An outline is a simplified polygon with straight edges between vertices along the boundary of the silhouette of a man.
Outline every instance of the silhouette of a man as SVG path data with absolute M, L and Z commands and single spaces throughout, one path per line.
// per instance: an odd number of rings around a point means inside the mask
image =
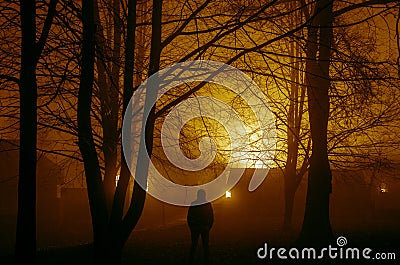
M 201 188 L 197 193 L 197 199 L 191 203 L 188 211 L 187 220 L 189 227 L 191 231 L 191 244 L 189 262 L 193 264 L 196 250 L 198 243 L 199 237 L 201 234 L 204 256 L 204 263 L 209 265 L 209 255 L 208 251 L 209 237 L 209 232 L 213 224 L 214 219 L 212 206 L 211 203 L 206 201 L 206 192 Z

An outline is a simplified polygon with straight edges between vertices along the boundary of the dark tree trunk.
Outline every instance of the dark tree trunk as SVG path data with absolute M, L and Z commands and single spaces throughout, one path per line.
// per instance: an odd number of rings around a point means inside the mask
M 19 165 L 18 194 L 18 209 L 15 253 L 17 264 L 28 261 L 35 264 L 36 242 L 36 170 L 37 156 L 36 152 L 37 148 L 37 90 L 36 71 L 37 63 L 45 46 L 56 11 L 56 6 L 59 0 L 51 0 L 48 7 L 48 12 L 38 41 L 36 43 L 36 1 L 27 1 L 20 1 L 21 33 L 22 33 L 21 52 L 21 65 L 19 85 L 20 95 L 20 142 Z
M 96 32 L 96 43 L 97 57 L 96 62 L 97 70 L 99 95 L 101 104 L 101 117 L 103 137 L 102 138 L 102 150 L 104 157 L 104 169 L 103 184 L 105 192 L 108 210 L 111 211 L 115 189 L 115 181 L 118 169 L 117 168 L 118 127 L 118 111 L 119 81 L 119 71 L 120 69 L 118 61 L 120 56 L 121 37 L 123 25 L 121 23 L 119 15 L 120 11 L 120 1 L 113 0 L 113 41 L 114 45 L 111 54 L 107 46 L 107 41 L 101 24 L 100 13 L 97 1 L 94 2 L 95 9 L 94 14 L 97 27 Z M 107 68 L 111 63 L 111 75 Z M 108 61 L 111 56 L 112 60 L 110 64 Z
M 322 245 L 331 241 L 333 237 L 330 222 L 330 216 L 329 211 L 331 187 L 331 173 L 327 151 L 327 129 L 329 114 L 329 97 L 328 93 L 330 85 L 329 71 L 332 40 L 332 30 L 333 16 L 332 14 L 333 0 L 321 0 L 317 2 L 315 19 L 309 29 L 307 44 L 307 59 L 306 72 L 307 92 L 309 103 L 309 115 L 312 143 L 312 152 L 308 177 L 308 188 L 306 202 L 306 206 L 302 230 L 300 236 L 300 242 L 309 243 L 316 245 Z
M 287 165 L 284 172 L 284 191 L 285 201 L 284 210 L 283 231 L 291 231 L 293 228 L 292 224 L 295 196 L 301 181 L 307 170 L 308 164 L 308 160 L 305 159 L 302 164 L 301 168 L 298 170 L 292 167 L 292 171 Z M 309 146 L 307 146 L 307 150 L 309 150 Z
M 134 65 L 135 59 L 135 44 L 136 22 L 136 12 L 137 0 L 129 0 L 128 3 L 127 32 L 127 36 L 125 42 L 125 56 L 124 79 L 123 106 L 122 117 L 124 117 L 127 108 L 130 100 L 133 94 Z M 124 204 L 129 181 L 131 175 L 126 162 L 127 159 L 121 151 L 121 164 L 120 177 L 114 197 L 111 215 L 110 223 L 112 227 L 120 227 L 123 216 Z M 121 150 L 123 150 L 123 146 L 121 144 Z M 130 135 L 129 131 L 126 135 Z
M 292 230 L 292 221 L 294 204 L 294 200 L 297 189 L 297 186 L 290 180 L 296 176 L 294 175 L 285 179 L 285 184 L 284 191 L 285 199 L 284 216 L 283 227 L 284 231 L 288 231 Z
M 152 106 L 152 110 L 143 130 L 145 137 L 141 140 L 137 165 L 135 181 L 130 205 L 124 218 L 123 211 L 126 193 L 131 175 L 126 163 L 129 158 L 122 156 L 120 179 L 114 197 L 113 205 L 110 219 L 107 246 L 108 244 L 108 250 L 102 253 L 98 253 L 99 258 L 103 260 L 103 264 L 121 264 L 121 259 L 122 249 L 140 218 L 144 205 L 147 192 L 136 181 L 146 181 L 148 173 L 149 161 L 144 152 L 151 156 L 153 143 L 154 115 L 154 109 Z M 132 110 L 127 106 L 133 94 L 133 80 L 135 40 L 136 6 L 136 1 L 128 1 L 128 30 L 126 44 L 124 83 L 124 107 L 123 112 Z M 161 49 L 161 25 L 162 1 L 156 0 L 153 2 L 152 23 L 152 35 L 150 59 L 149 72 L 149 76 L 159 70 L 159 66 Z M 149 107 L 147 102 L 157 95 L 157 91 L 146 91 L 146 95 L 145 108 Z
M 121 264 L 121 260 L 122 250 L 128 238 L 123 238 L 123 213 L 125 200 L 131 174 L 126 162 L 127 159 L 121 151 L 121 165 L 120 176 L 116 190 L 114 194 L 109 226 L 110 226 L 110 231 L 108 244 L 109 248 L 106 259 L 110 260 L 109 264 Z M 125 42 L 125 57 L 124 78 L 123 107 L 122 116 L 124 116 L 133 93 L 134 64 L 135 60 L 135 45 L 136 23 L 136 14 L 137 0 L 128 0 L 127 35 Z M 131 233 L 136 224 L 135 223 L 129 233 Z M 138 208 L 142 202 L 141 202 L 139 202 Z M 145 204 L 143 199 L 143 204 L 141 207 Z
M 137 166 L 135 174 L 135 181 L 132 196 L 131 203 L 123 222 L 123 229 L 121 232 L 123 243 L 127 240 L 133 229 L 136 225 L 141 215 L 146 197 L 146 191 L 141 186 L 137 184 L 139 181 L 143 183 L 147 181 L 148 170 L 150 161 L 147 157 L 151 157 L 153 145 L 153 135 L 155 119 L 155 106 L 151 106 L 148 104 L 154 100 L 157 96 L 158 90 L 153 91 L 148 89 L 146 91 L 145 107 L 144 105 L 145 110 L 151 107 L 151 110 L 147 121 L 143 121 L 144 125 L 142 128 L 142 132 L 144 135 L 140 142 Z M 160 65 L 161 43 L 162 1 L 160 0 L 153 0 L 152 19 L 152 31 L 151 46 L 149 68 L 149 76 L 158 72 Z
M 105 238 L 107 234 L 107 227 L 108 219 L 105 194 L 103 188 L 101 172 L 93 138 L 90 113 L 91 109 L 92 95 L 94 75 L 95 40 L 94 4 L 93 0 L 82 0 L 82 7 L 83 39 L 82 46 L 81 71 L 80 84 L 78 96 L 78 109 L 77 113 L 78 125 L 78 143 L 81 154 L 84 161 L 84 165 L 90 208 L 92 218 L 94 249 L 95 257 L 94 261 L 96 265 L 103 261 L 96 259 L 96 253 L 101 253 L 107 250 L 105 243 Z
M 289 92 L 289 106 L 287 116 L 287 128 L 286 132 L 287 136 L 287 157 L 284 170 L 284 191 L 285 201 L 283 227 L 283 231 L 291 231 L 295 196 L 308 164 L 308 159 L 309 148 L 304 148 L 305 154 L 300 171 L 298 172 L 297 170 L 299 154 L 299 148 L 302 140 L 300 135 L 301 123 L 303 119 L 304 107 L 304 102 L 306 90 L 303 86 L 299 86 L 301 73 L 300 70 L 300 62 L 294 59 L 300 57 L 301 48 L 296 42 L 291 42 L 289 47 L 290 65 L 292 66 L 291 70 Z M 300 11 L 296 11 L 290 19 L 290 28 L 295 27 L 296 20 L 300 19 Z M 297 8 L 296 2 L 288 2 L 287 5 L 288 11 Z
M 138 179 L 146 182 L 148 173 L 149 159 L 142 152 L 152 153 L 154 121 L 154 107 L 150 106 L 151 112 L 144 128 L 145 136 L 141 141 L 141 145 L 134 187 L 130 206 L 124 218 L 123 212 L 126 193 L 131 175 L 126 164 L 126 158 L 122 156 L 120 179 L 114 195 L 110 218 L 108 219 L 105 188 L 102 184 L 101 173 L 93 139 L 90 117 L 90 109 L 94 71 L 94 44 L 95 32 L 94 23 L 93 0 L 83 2 L 83 19 L 84 31 L 82 55 L 81 83 L 78 98 L 78 113 L 79 145 L 85 165 L 85 170 L 92 218 L 94 238 L 94 264 L 120 264 L 122 250 L 132 231 L 136 225 L 142 213 L 147 192 L 137 184 Z M 136 19 L 136 1 L 130 0 L 128 4 L 128 16 L 124 81 L 124 108 L 123 112 L 127 111 L 128 103 L 133 93 L 133 79 Z M 159 70 L 161 47 L 161 25 L 162 1 L 154 0 L 152 18 L 152 37 L 150 57 L 149 76 Z M 148 102 L 157 95 L 157 91 L 147 90 L 145 107 L 149 107 Z
M 20 92 L 20 142 L 19 165 L 18 196 L 18 210 L 15 253 L 18 264 L 22 264 L 23 260 L 33 264 L 35 259 L 36 247 L 36 163 L 37 125 L 37 87 L 35 69 L 36 71 L 36 52 L 34 48 L 36 44 L 36 27 L 35 23 L 36 11 L 35 1 L 25 0 L 20 3 L 21 10 L 20 10 L 22 34 L 21 53 L 21 67 L 19 88 Z
M 106 165 L 106 171 L 104 177 L 104 182 L 108 206 L 111 208 L 113 202 L 115 190 L 115 181 L 117 173 L 117 163 L 118 159 L 117 157 L 118 151 L 117 153 L 119 139 L 118 126 L 119 99 L 120 73 L 120 66 L 118 62 L 121 54 L 121 41 L 123 25 L 120 16 L 120 0 L 113 0 L 113 42 L 114 44 L 112 54 L 113 61 L 111 67 L 111 75 L 109 89 L 109 116 L 108 123 L 103 126 L 104 138 L 109 139 L 107 159 L 108 167 Z

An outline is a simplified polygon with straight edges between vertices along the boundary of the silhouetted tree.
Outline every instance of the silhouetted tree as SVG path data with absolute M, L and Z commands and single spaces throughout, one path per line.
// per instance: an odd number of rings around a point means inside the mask
M 123 216 L 123 204 L 125 200 L 125 196 L 130 177 L 130 173 L 126 165 L 125 159 L 122 159 L 123 163 L 120 180 L 111 210 L 111 222 L 109 222 L 109 214 L 107 210 L 106 187 L 103 185 L 99 161 L 96 153 L 91 124 L 90 110 L 94 75 L 95 42 L 94 5 L 94 1 L 85 1 L 82 6 L 83 38 L 81 80 L 78 99 L 78 122 L 79 146 L 83 157 L 90 205 L 92 216 L 95 255 L 94 260 L 95 264 L 121 263 L 121 252 L 124 245 L 140 217 L 144 204 L 146 192 L 140 185 L 135 184 L 133 190 L 131 204 L 125 216 Z M 128 32 L 126 46 L 126 57 L 124 85 L 124 108 L 126 109 L 133 91 L 134 44 L 135 36 L 136 1 L 128 1 Z M 152 15 L 152 32 L 149 71 L 149 75 L 158 71 L 159 67 L 161 47 L 161 25 L 162 1 L 154 1 Z M 154 106 L 147 122 L 143 122 L 146 135 L 141 142 L 139 152 L 139 158 L 135 181 L 139 178 L 147 179 L 147 174 L 149 162 L 148 157 L 144 152 L 151 154 L 153 140 L 154 114 Z M 146 101 L 157 95 L 157 91 L 147 91 Z
M 332 188 L 331 179 L 331 172 L 329 164 L 327 148 L 327 134 L 329 114 L 329 97 L 328 93 L 330 86 L 330 79 L 329 72 L 333 35 L 332 31 L 333 19 L 333 1 L 327 0 L 321 0 L 316 2 L 315 15 L 308 28 L 308 32 L 306 48 L 307 59 L 306 66 L 306 76 L 305 80 L 307 85 L 308 105 L 312 144 L 312 154 L 310 160 L 310 166 L 308 176 L 308 188 L 305 214 L 300 239 L 322 245 L 333 238 L 329 214 L 329 201 Z
M 36 152 L 37 138 L 37 91 L 36 70 L 37 64 L 42 52 L 54 17 L 57 0 L 52 0 L 49 5 L 48 12 L 39 40 L 36 43 L 36 1 L 21 0 L 20 5 L 21 31 L 22 36 L 21 43 L 21 63 L 19 83 L 20 101 L 20 141 L 19 164 L 18 195 L 18 210 L 15 254 L 18 263 L 28 260 L 33 263 L 35 259 L 36 247 L 36 165 L 37 157 Z
M 371 5 L 389 3 L 393 1 L 368 1 L 364 3 L 349 5 L 333 12 L 334 1 L 316 1 L 316 5 L 313 17 L 307 30 L 306 51 L 306 77 L 309 117 L 311 130 L 312 146 L 312 153 L 310 161 L 310 167 L 308 175 L 308 189 L 305 214 L 302 229 L 300 236 L 300 241 L 305 242 L 312 242 L 315 244 L 323 244 L 332 239 L 332 232 L 330 224 L 329 211 L 329 199 L 332 188 L 332 176 L 328 156 L 329 152 L 328 145 L 328 125 L 332 96 L 331 92 L 332 84 L 332 77 L 330 71 L 330 67 L 338 63 L 333 63 L 332 56 L 333 52 L 340 55 L 340 51 L 335 46 L 335 36 L 333 31 L 333 27 L 335 18 L 346 13 L 359 8 Z M 356 86 L 366 87 L 365 93 L 373 87 L 373 82 L 369 83 L 367 80 L 380 80 L 381 76 L 370 73 L 368 77 L 356 74 L 353 76 Z M 350 64 L 355 64 L 356 72 L 359 71 L 363 72 L 362 65 L 366 62 L 361 58 L 351 56 Z M 343 132 L 337 132 L 336 143 L 342 141 L 354 133 L 354 128 Z M 376 122 L 372 122 L 366 127 L 375 126 Z M 381 114 L 375 114 L 371 117 L 382 117 Z M 334 137 L 331 137 L 331 143 L 335 144 Z M 357 102 L 359 108 L 361 107 L 362 101 Z M 335 109 L 341 109 L 336 104 Z M 391 85 L 390 77 L 387 82 Z
M 195 59 L 210 59 L 231 64 L 245 71 L 261 85 L 267 77 L 275 81 L 274 90 L 286 99 L 276 104 L 277 119 L 283 125 L 280 129 L 283 147 L 277 159 L 284 170 L 285 180 L 285 226 L 289 228 L 295 192 L 310 162 L 308 198 L 302 238 L 315 241 L 326 240 L 331 236 L 329 221 L 329 197 L 331 182 L 329 162 L 344 165 L 348 162 L 345 155 L 338 154 L 348 145 L 350 154 L 358 147 L 355 143 L 347 144 L 359 131 L 377 126 L 381 122 L 389 123 L 394 112 L 388 111 L 384 122 L 382 115 L 373 114 L 367 123 L 342 129 L 343 112 L 353 113 L 367 102 L 357 102 L 350 108 L 340 107 L 340 98 L 348 98 L 337 91 L 351 82 L 356 86 L 362 83 L 364 88 L 376 85 L 363 79 L 370 78 L 363 61 L 367 58 L 341 48 L 345 41 L 352 47 L 356 42 L 339 31 L 332 32 L 333 19 L 354 10 L 376 4 L 394 2 L 372 0 L 354 4 L 335 2 L 336 11 L 331 10 L 332 1 L 263 2 L 259 1 L 205 1 L 201 3 L 187 2 L 177 8 L 178 1 L 153 1 L 151 22 L 143 14 L 139 22 L 135 13 L 151 13 L 143 2 L 114 0 L 110 2 L 89 0 L 81 6 L 75 1 L 60 1 L 60 9 L 56 16 L 56 29 L 51 33 L 46 55 L 52 55 L 41 66 L 41 86 L 54 89 L 43 98 L 49 99 L 39 106 L 39 127 L 59 132 L 60 137 L 53 146 L 43 146 L 40 150 L 78 160 L 84 164 L 92 216 L 96 263 L 120 262 L 121 250 L 141 215 L 146 194 L 139 185 L 134 184 L 128 211 L 124 211 L 131 176 L 120 150 L 120 118 L 125 112 L 135 87 L 146 77 L 156 72 L 161 67 L 177 62 Z M 204 84 L 191 84 L 169 93 L 168 100 L 157 102 L 157 108 L 152 110 L 146 129 L 146 141 L 141 143 L 139 152 L 145 152 L 144 145 L 152 153 L 156 118 L 162 120 L 169 110 L 185 99 L 196 96 Z M 135 178 L 146 179 L 148 160 L 139 161 Z M 28 55 L 32 50 L 23 52 L 26 63 L 21 71 L 32 78 L 28 70 L 35 66 Z M 12 82 L 21 82 L 16 76 L 3 74 L 0 78 Z M 307 160 L 310 146 L 308 120 L 311 124 L 312 160 Z M 21 126 L 27 116 L 32 123 L 34 111 L 23 117 L 21 108 Z M 74 140 L 79 135 L 80 157 Z M 115 176 L 120 169 L 120 178 L 115 189 Z M 42 47 L 43 41 L 41 36 L 35 47 Z M 209 133 L 193 136 L 197 141 Z M 149 97 L 154 97 L 156 91 L 147 91 Z M 78 97 L 78 119 L 76 115 L 76 101 Z M 83 40 L 81 34 L 83 21 L 84 27 Z M 21 87 L 36 83 L 26 82 Z M 340 68 L 352 70 L 349 74 Z M 346 23 L 339 28 L 347 29 Z M 306 113 L 310 109 L 308 119 Z

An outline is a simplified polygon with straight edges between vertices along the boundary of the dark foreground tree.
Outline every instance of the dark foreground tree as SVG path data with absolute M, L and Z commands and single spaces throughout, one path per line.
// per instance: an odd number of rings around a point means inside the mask
M 36 12 L 35 1 L 21 1 L 21 24 L 22 32 L 21 55 L 21 67 L 19 87 L 20 91 L 20 137 L 19 170 L 18 195 L 18 213 L 17 226 L 16 245 L 15 254 L 18 261 L 23 258 L 33 261 L 35 256 L 36 248 L 36 151 L 37 113 L 36 106 L 37 94 L 35 70 L 36 68 L 34 47 L 36 39 L 36 29 L 35 22 Z
M 36 249 L 36 167 L 37 157 L 36 153 L 37 141 L 37 88 L 36 73 L 37 63 L 43 50 L 54 17 L 57 0 L 50 1 L 48 12 L 39 40 L 36 43 L 36 1 L 25 0 L 21 0 L 20 5 L 21 31 L 22 36 L 21 43 L 21 63 L 19 83 L 20 101 L 20 142 L 19 165 L 18 194 L 18 210 L 15 255 L 18 263 L 29 261 L 34 264 Z
M 310 23 L 307 28 L 307 34 L 305 50 L 306 56 L 305 83 L 307 87 L 308 106 L 312 145 L 312 152 L 308 177 L 308 187 L 305 213 L 299 243 L 311 243 L 317 245 L 324 245 L 334 238 L 330 223 L 330 195 L 332 191 L 332 174 L 328 154 L 334 152 L 335 145 L 343 141 L 357 130 L 362 130 L 365 134 L 367 129 L 376 126 L 380 123 L 369 120 L 377 118 L 380 122 L 391 122 L 386 113 L 390 108 L 384 107 L 384 101 L 380 101 L 380 113 L 376 114 L 372 108 L 370 114 L 363 119 L 368 126 L 355 128 L 348 128 L 328 133 L 328 123 L 330 116 L 332 95 L 338 92 L 331 88 L 337 89 L 347 85 L 346 80 L 350 81 L 350 86 L 356 86 L 355 91 L 365 96 L 380 84 L 376 80 L 385 80 L 387 87 L 397 87 L 391 82 L 390 71 L 380 71 L 387 76 L 382 79 L 378 71 L 371 71 L 364 75 L 364 69 L 375 69 L 366 66 L 371 59 L 367 60 L 353 52 L 349 52 L 348 59 L 342 60 L 332 59 L 333 50 L 337 57 L 343 55 L 338 45 L 338 39 L 340 42 L 340 34 L 334 35 L 333 31 L 335 18 L 357 9 L 377 5 L 387 5 L 381 9 L 385 11 L 397 6 L 390 5 L 395 1 L 366 1 L 362 3 L 351 4 L 333 11 L 334 0 L 318 0 L 315 4 L 315 8 L 312 15 L 305 14 L 306 18 L 311 17 Z M 356 70 L 349 78 L 339 72 L 337 66 L 338 62 L 348 64 Z M 331 82 L 333 74 L 330 69 L 333 64 L 340 77 L 336 77 L 335 83 Z M 372 18 L 374 16 L 369 16 L 365 19 L 360 19 L 357 24 Z M 340 123 L 340 117 L 332 117 L 336 122 Z M 335 105 L 336 112 L 344 106 Z M 357 103 L 357 108 L 362 108 L 362 101 Z M 351 27 L 345 23 L 338 28 Z M 353 145 L 352 149 L 354 154 L 357 147 Z M 346 162 L 350 163 L 352 159 L 346 158 Z M 332 133 L 336 135 L 332 138 Z M 327 149 L 330 144 L 331 149 Z
M 147 179 L 149 161 L 148 156 L 140 154 L 144 152 L 151 154 L 153 140 L 154 114 L 154 107 L 145 125 L 145 143 L 142 141 L 140 146 L 138 166 L 135 173 L 136 177 L 130 205 L 125 216 L 123 214 L 123 208 L 127 189 L 131 175 L 123 157 L 120 177 L 111 210 L 108 210 L 105 188 L 102 181 L 102 175 L 93 137 L 91 111 L 94 75 L 95 49 L 95 23 L 94 4 L 93 0 L 85 0 L 82 5 L 83 39 L 80 85 L 78 97 L 78 126 L 79 148 L 83 157 L 93 227 L 94 243 L 94 264 L 120 264 L 122 249 L 141 216 L 145 200 L 146 192 L 141 186 L 136 184 L 136 179 Z M 136 1 L 132 0 L 128 2 L 128 12 L 127 35 L 125 55 L 124 96 L 124 112 L 128 107 L 128 103 L 133 92 L 133 77 L 136 13 Z M 149 71 L 149 76 L 159 70 L 161 46 L 161 24 L 162 2 L 155 0 L 153 4 L 152 19 L 152 32 Z M 157 91 L 146 91 L 146 101 L 152 97 L 148 95 L 157 95 Z
M 329 72 L 333 34 L 332 28 L 333 20 L 333 15 L 332 11 L 333 5 L 333 0 L 320 0 L 316 2 L 315 16 L 308 28 L 308 36 L 306 46 L 306 80 L 309 111 L 309 116 L 312 144 L 312 151 L 308 176 L 308 189 L 306 201 L 306 206 L 302 230 L 300 236 L 300 242 L 309 242 L 315 244 L 324 244 L 330 241 L 333 237 L 330 221 L 329 210 L 330 196 L 332 188 L 331 182 L 332 178 L 328 157 L 327 142 L 327 134 L 330 105 L 328 92 L 330 87 L 330 79 Z

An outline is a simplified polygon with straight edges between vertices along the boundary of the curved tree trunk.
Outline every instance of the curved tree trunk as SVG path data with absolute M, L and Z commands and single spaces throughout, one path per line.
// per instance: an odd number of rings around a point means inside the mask
M 147 157 L 151 157 L 153 146 L 153 135 L 155 119 L 155 106 L 149 106 L 148 102 L 152 102 L 157 96 L 158 90 L 151 91 L 147 89 L 144 109 L 151 107 L 151 110 L 147 121 L 143 121 L 142 132 L 143 136 L 140 141 L 137 165 L 135 175 L 135 181 L 130 205 L 126 214 L 122 222 L 121 239 L 124 244 L 129 237 L 132 231 L 136 225 L 142 213 L 146 196 L 146 191 L 137 182 L 147 183 L 149 164 L 150 160 Z M 152 32 L 150 56 L 149 69 L 148 77 L 158 72 L 160 65 L 161 44 L 162 12 L 162 0 L 153 0 L 152 17 Z
M 84 0 L 82 5 L 83 37 L 81 76 L 78 98 L 78 125 L 79 147 L 83 158 L 93 227 L 94 264 L 121 264 L 122 249 L 141 216 L 146 196 L 146 191 L 135 183 L 139 180 L 143 181 L 147 180 L 149 160 L 142 152 L 152 153 L 154 120 L 154 106 L 150 106 L 152 110 L 147 121 L 142 123 L 147 126 L 142 129 L 146 136 L 142 138 L 138 164 L 133 192 L 130 206 L 125 216 L 123 216 L 124 203 L 128 185 L 131 175 L 123 157 L 119 182 L 115 192 L 110 213 L 108 209 L 106 190 L 103 182 L 93 137 L 90 114 L 93 88 L 95 55 L 95 27 L 94 0 Z M 133 78 L 136 22 L 136 0 L 128 0 L 128 28 L 126 44 L 124 84 L 124 113 L 133 92 Z M 152 38 L 150 58 L 149 75 L 157 72 L 159 67 L 161 48 L 161 25 L 162 1 L 154 0 L 152 18 Z M 157 95 L 157 91 L 146 91 L 146 102 Z M 114 78 L 117 74 L 117 69 L 114 69 Z
M 78 95 L 78 109 L 77 113 L 78 125 L 78 144 L 83 159 L 86 178 L 86 182 L 92 220 L 93 233 L 94 259 L 95 264 L 103 261 L 96 259 L 96 253 L 102 253 L 106 251 L 107 247 L 105 243 L 108 227 L 108 220 L 106 199 L 103 187 L 101 172 L 93 137 L 91 121 L 91 108 L 94 74 L 95 46 L 95 33 L 94 10 L 94 4 L 93 0 L 82 0 L 82 14 L 83 32 L 80 85 Z

